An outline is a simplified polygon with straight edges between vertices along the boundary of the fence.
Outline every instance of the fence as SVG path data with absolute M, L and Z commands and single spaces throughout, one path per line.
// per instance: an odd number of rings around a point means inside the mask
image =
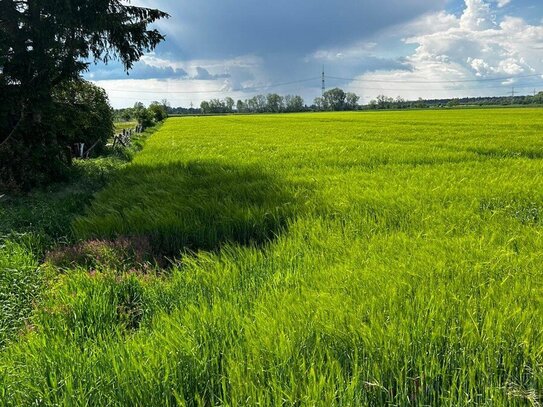
M 130 129 L 124 129 L 113 137 L 113 143 L 107 145 L 114 148 L 118 146 L 121 146 L 125 148 L 129 147 L 132 141 L 132 138 L 135 134 L 144 132 L 144 125 L 138 125 L 134 128 Z M 100 140 L 99 139 L 96 143 L 89 148 L 85 150 L 85 143 L 75 143 L 72 148 L 72 154 L 79 158 L 89 158 L 90 154 L 99 144 Z

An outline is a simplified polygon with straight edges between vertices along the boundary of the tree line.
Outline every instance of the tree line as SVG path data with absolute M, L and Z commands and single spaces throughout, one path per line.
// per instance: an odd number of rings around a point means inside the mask
M 149 127 L 166 119 L 172 110 L 166 100 L 161 101 L 163 102 L 154 101 L 147 107 L 141 102 L 136 102 L 133 107 L 120 109 L 116 109 L 114 112 L 114 120 L 120 122 L 136 121 L 144 127 Z
M 509 97 L 486 97 L 443 99 L 431 99 L 427 100 L 420 98 L 416 100 L 407 100 L 399 96 L 395 98 L 384 95 L 380 95 L 365 105 L 358 104 L 359 96 L 353 93 L 346 92 L 339 88 L 334 88 L 324 93 L 322 97 L 315 98 L 313 105 L 306 105 L 302 97 L 295 95 L 282 96 L 274 93 L 263 95 L 258 95 L 248 99 L 235 101 L 230 96 L 223 99 L 217 98 L 201 102 L 200 107 L 171 107 L 167 100 L 151 103 L 146 109 L 143 104 L 138 102 L 132 108 L 119 109 L 115 111 L 115 119 L 121 121 L 137 121 L 147 126 L 154 121 L 159 121 L 170 115 L 230 114 L 235 113 L 277 113 L 329 111 L 378 110 L 389 110 L 439 108 L 462 106 L 536 105 L 543 105 L 543 91 L 534 95 Z
M 266 95 L 257 95 L 248 99 L 235 101 L 230 96 L 223 99 L 213 99 L 201 102 L 200 107 L 200 112 L 204 114 L 231 113 L 275 113 L 298 112 L 302 112 L 307 110 L 303 97 L 296 95 L 290 95 L 282 96 L 275 93 L 271 93 Z
M 519 96 L 479 97 L 453 98 L 437 99 L 420 99 L 412 101 L 406 100 L 399 96 L 394 98 L 383 95 L 379 95 L 367 105 L 362 107 L 364 109 L 375 110 L 379 110 L 396 109 L 394 110 L 407 109 L 436 108 L 448 108 L 466 106 L 505 106 L 514 105 L 518 106 L 527 105 L 543 105 L 543 91 L 532 95 Z
M 323 96 L 315 99 L 313 104 L 309 106 L 305 104 L 304 99 L 298 95 L 289 95 L 283 96 L 275 93 L 271 93 L 266 95 L 260 94 L 248 99 L 235 101 L 230 96 L 223 99 L 212 99 L 201 102 L 199 110 L 177 108 L 181 114 L 188 113 L 213 114 L 228 113 L 281 113 L 315 111 L 339 111 L 356 110 L 360 108 L 358 102 L 361 98 L 354 93 L 346 92 L 338 87 L 324 92 Z

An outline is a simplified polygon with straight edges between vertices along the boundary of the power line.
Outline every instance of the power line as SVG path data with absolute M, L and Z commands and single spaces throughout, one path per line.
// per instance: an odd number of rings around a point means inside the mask
M 279 87 L 305 83 L 315 81 L 321 78 L 321 89 L 324 95 L 326 87 L 326 79 L 338 81 L 367 82 L 371 83 L 412 84 L 449 84 L 453 85 L 459 83 L 473 83 L 526 78 L 541 77 L 541 74 L 528 75 L 513 77 L 491 78 L 470 80 L 417 81 L 378 80 L 368 79 L 344 78 L 325 75 L 323 66 L 322 76 L 286 82 L 242 88 L 211 90 L 183 91 L 140 90 L 120 89 L 107 89 L 108 92 L 117 93 L 151 94 L 156 95 L 164 94 L 175 95 L 219 94 L 224 94 L 236 92 L 252 92 Z M 506 85 L 500 85 L 498 86 L 485 86 L 452 88 L 448 87 L 442 88 L 430 88 L 426 87 L 406 88 L 396 87 L 392 88 L 376 87 L 350 87 L 350 89 L 357 90 L 385 91 L 394 92 L 410 91 L 415 92 L 459 92 L 473 90 L 482 90 L 503 89 Z M 541 85 L 532 81 L 530 85 L 524 86 L 516 86 L 513 90 L 513 96 L 518 93 L 514 90 L 532 88 Z
M 212 90 L 186 91 L 164 91 L 158 90 L 154 91 L 148 90 L 129 90 L 113 89 L 107 88 L 107 92 L 147 94 L 164 94 L 181 95 L 185 94 L 189 95 L 202 94 L 223 94 L 237 92 L 250 92 L 295 84 L 306 83 L 320 78 L 312 78 L 310 79 L 302 80 L 285 83 L 268 85 L 256 87 L 236 88 L 232 89 Z M 502 89 L 508 85 L 501 85 L 499 86 L 485 86 L 453 88 L 430 88 L 426 87 L 422 88 L 405 88 L 397 87 L 393 88 L 375 87 L 350 87 L 350 89 L 386 91 L 415 91 L 419 92 L 442 91 L 454 91 L 477 90 L 485 90 Z M 516 89 L 533 89 L 534 83 L 529 84 L 531 85 L 521 86 L 517 86 Z M 539 85 L 543 86 L 543 82 Z M 327 76 L 326 78 L 332 78 Z
M 354 82 L 397 83 L 422 84 L 428 84 L 451 83 L 451 84 L 458 83 L 480 82 L 501 81 L 516 79 L 520 79 L 538 77 L 543 77 L 543 74 L 531 74 L 531 75 L 488 78 L 473 79 L 453 80 L 431 81 L 419 81 L 397 80 L 364 79 L 356 78 L 346 78 L 330 76 L 326 77 L 330 79 L 348 81 Z
M 428 87 L 420 88 L 403 88 L 399 87 L 395 88 L 371 87 L 350 87 L 350 89 L 361 90 L 391 91 L 408 91 L 419 92 L 456 91 L 479 90 L 485 90 L 502 89 L 507 88 L 507 85 L 502 85 L 500 86 L 485 86 L 473 87 L 451 88 L 426 88 Z M 516 86 L 515 89 L 531 89 L 534 85 L 533 83 L 526 86 Z M 543 86 L 543 82 L 539 85 Z
M 318 80 L 320 77 L 314 77 L 312 78 L 304 79 L 288 82 L 266 85 L 251 87 L 229 89 L 215 90 L 184 91 L 156 91 L 134 90 L 108 89 L 107 90 L 112 92 L 135 93 L 150 93 L 154 94 L 158 93 L 167 94 L 210 94 L 217 93 L 240 92 L 244 92 L 260 90 L 278 87 L 285 86 L 313 81 Z

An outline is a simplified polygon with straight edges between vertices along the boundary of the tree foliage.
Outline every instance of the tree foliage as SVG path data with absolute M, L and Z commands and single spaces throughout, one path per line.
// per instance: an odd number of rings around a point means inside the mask
M 93 154 L 99 153 L 105 146 L 108 140 L 114 134 L 113 111 L 106 93 L 103 89 L 89 82 L 82 80 L 76 80 L 63 83 L 53 90 L 53 100 L 58 107 L 57 114 L 54 119 L 57 129 L 66 135 L 67 140 L 70 144 L 77 143 L 84 143 L 87 149 L 93 147 Z
M 160 122 L 164 120 L 168 117 L 167 107 L 164 103 L 160 103 L 156 101 L 155 100 L 148 108 L 148 109 L 153 121 L 156 123 Z
M 323 98 L 323 103 L 326 110 L 340 111 L 345 109 L 345 105 L 346 93 L 342 89 L 338 88 L 334 88 L 329 90 L 324 93 Z
M 62 132 L 66 129 L 56 120 L 60 108 L 53 97 L 56 88 L 68 82 L 79 80 L 80 74 L 87 69 L 91 61 L 102 61 L 106 63 L 113 59 L 120 60 L 127 71 L 147 51 L 154 49 L 164 38 L 158 30 L 148 28 L 149 24 L 168 16 L 159 10 L 137 7 L 118 0 L 1 0 L 0 5 L 0 94 L 4 95 L 3 105 L 0 109 L 0 187 L 5 188 L 14 185 L 28 187 L 40 181 L 47 181 L 61 177 L 70 162 L 67 146 L 71 137 Z
M 203 101 L 200 106 L 201 112 L 205 114 L 214 113 L 233 113 L 236 105 L 236 113 L 270 113 L 293 112 L 301 112 L 306 110 L 302 96 L 295 96 L 291 95 L 283 96 L 273 93 L 265 95 L 257 95 L 248 99 L 235 101 L 231 98 L 227 96 L 224 100 L 216 99 L 212 99 L 208 101 Z

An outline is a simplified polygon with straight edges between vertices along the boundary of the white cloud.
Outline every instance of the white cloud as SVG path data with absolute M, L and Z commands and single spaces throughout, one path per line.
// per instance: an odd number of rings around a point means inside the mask
M 460 19 L 460 28 L 467 30 L 476 31 L 490 29 L 495 26 L 494 16 L 492 14 L 490 4 L 485 2 L 482 0 L 465 0 L 466 7 Z
M 509 15 L 507 10 L 518 11 L 522 6 L 506 8 L 513 0 L 464 0 L 464 10 L 459 14 L 444 10 L 446 6 L 453 7 L 452 0 L 385 0 L 375 3 L 368 14 L 363 6 L 370 0 L 351 0 L 331 14 L 322 7 L 315 9 L 316 17 L 307 16 L 309 0 L 271 2 L 264 7 L 250 0 L 242 0 L 246 7 L 236 6 L 240 13 L 222 12 L 233 1 L 191 2 L 187 0 L 135 0 L 135 4 L 163 8 L 172 14 L 172 19 L 157 24 L 167 35 L 167 41 L 153 53 L 142 58 L 146 67 L 186 72 L 186 77 L 132 82 L 101 82 L 107 89 L 117 89 L 110 94 L 115 105 L 131 104 L 134 99 L 151 100 L 167 97 L 176 105 L 198 104 L 203 99 L 227 96 L 245 98 L 255 93 L 272 91 L 301 94 L 309 104 L 320 92 L 320 79 L 282 87 L 262 88 L 267 85 L 285 83 L 319 76 L 322 64 L 331 78 L 327 82 L 328 87 L 339 86 L 362 95 L 365 103 L 379 94 L 413 99 L 507 94 L 513 85 L 522 93 L 543 86 L 542 77 L 515 79 L 507 78 L 543 73 L 543 19 L 540 24 Z M 144 90 L 140 95 L 135 91 L 120 93 L 131 86 Z M 284 15 L 284 3 L 297 6 Z M 341 78 L 358 78 L 348 85 Z M 345 28 L 345 16 L 349 17 L 349 29 Z M 327 30 L 322 30 L 321 20 L 326 22 Z M 333 0 L 325 0 L 325 4 L 334 4 Z M 246 92 L 234 92 L 245 87 Z M 339 24 L 330 23 L 335 17 Z M 533 88 L 522 90 L 527 84 Z M 288 27 L 296 34 L 289 34 Z M 410 11 L 407 16 L 403 7 Z
M 92 72 L 88 78 L 106 90 L 114 107 L 119 108 L 133 105 L 137 100 L 147 104 L 156 100 L 168 99 L 173 106 L 183 106 L 188 107 L 191 103 L 195 106 L 199 106 L 201 101 L 213 98 L 222 98 L 227 95 L 243 99 L 247 98 L 247 94 L 243 93 L 240 89 L 264 86 L 268 84 L 262 71 L 263 63 L 261 58 L 250 55 L 242 56 L 225 60 L 203 60 L 203 59 L 183 61 L 158 56 L 153 52 L 142 57 L 142 63 L 146 66 L 162 70 L 166 69 L 187 72 L 187 76 L 183 78 L 157 78 L 125 79 L 99 80 Z
M 141 102 L 148 104 L 154 101 L 159 101 L 166 98 L 173 106 L 185 106 L 187 107 L 191 105 L 198 106 L 202 100 L 214 98 L 222 98 L 225 92 L 229 91 L 230 87 L 228 79 L 222 80 L 185 80 L 173 79 L 161 80 L 153 79 L 131 80 L 118 80 L 95 81 L 96 84 L 106 90 L 115 108 L 131 106 L 136 102 Z M 244 98 L 241 92 L 232 92 L 231 96 Z
M 150 54 L 142 56 L 142 61 L 147 65 L 159 68 L 165 68 L 182 69 L 193 75 L 198 75 L 198 68 L 204 68 L 214 75 L 218 75 L 229 74 L 231 70 L 241 69 L 252 70 L 260 68 L 263 62 L 261 58 L 251 55 L 247 55 L 225 60 L 204 60 L 200 59 L 196 60 L 180 61 L 159 57 L 155 54 Z
M 499 8 L 500 8 L 504 7 L 510 3 L 511 3 L 511 0 L 495 0 Z
M 425 16 L 402 28 L 403 32 L 416 34 L 404 39 L 405 44 L 416 45 L 416 50 L 404 60 L 407 70 L 373 72 L 362 75 L 351 85 L 351 89 L 362 88 L 366 97 L 374 97 L 381 92 L 390 96 L 400 95 L 407 98 L 455 97 L 499 94 L 507 91 L 506 85 L 529 85 L 542 84 L 540 77 L 506 80 L 493 82 L 489 80 L 513 76 L 526 76 L 543 72 L 543 26 L 531 25 L 521 18 L 505 16 L 498 20 L 494 12 L 495 7 L 504 6 L 508 1 L 465 0 L 465 8 L 461 16 L 457 16 L 443 12 Z M 477 79 L 481 82 L 465 82 Z M 361 81 L 372 81 L 371 85 Z M 429 83 L 448 81 L 450 83 Z
M 305 58 L 305 61 L 319 60 L 326 61 L 333 61 L 357 58 L 374 55 L 372 52 L 378 44 L 374 42 L 368 42 L 364 41 L 345 48 L 340 48 L 324 49 L 318 50 Z

